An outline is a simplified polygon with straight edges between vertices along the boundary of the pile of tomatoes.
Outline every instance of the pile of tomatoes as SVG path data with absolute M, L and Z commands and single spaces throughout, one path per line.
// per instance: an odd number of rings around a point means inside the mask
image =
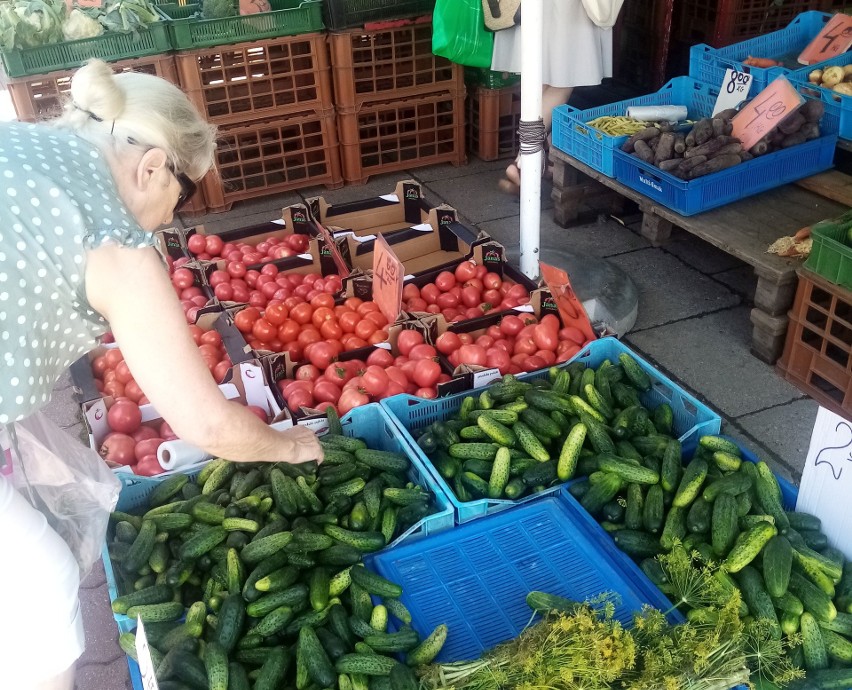
M 278 380 L 277 385 L 289 409 L 294 412 L 302 408 L 324 411 L 331 405 L 342 415 L 356 407 L 405 392 L 428 400 L 436 397 L 438 384 L 450 380 L 450 376 L 441 369 L 436 348 L 426 343 L 422 334 L 414 330 L 402 330 L 398 336 L 395 352 L 378 346 L 365 360 L 355 359 L 344 361 L 314 361 L 310 354 L 318 344 L 308 346 L 307 353 L 312 362 L 297 367 L 293 379 Z
M 249 266 L 298 255 L 304 253 L 308 250 L 310 240 L 309 236 L 300 234 L 290 234 L 280 238 L 273 237 L 252 245 L 245 242 L 225 242 L 218 235 L 205 235 L 196 233 L 187 238 L 187 248 L 190 254 L 195 258 L 202 261 L 213 261 L 224 260 L 230 262 L 239 262 Z
M 532 371 L 569 360 L 586 344 L 586 336 L 574 326 L 562 327 L 558 318 L 551 314 L 543 316 L 539 322 L 533 314 L 508 314 L 498 322 L 477 335 L 446 331 L 436 339 L 436 349 L 445 355 L 453 366 L 466 365 L 498 368 L 501 374 L 515 374 Z
M 448 322 L 456 322 L 476 318 L 491 311 L 505 311 L 529 302 L 529 293 L 526 287 L 504 279 L 496 273 L 488 272 L 485 266 L 478 265 L 471 261 L 463 261 L 452 271 L 441 271 L 433 282 L 419 288 L 410 283 L 403 287 L 403 309 L 412 312 L 442 313 Z
M 287 352 L 294 363 L 306 360 L 324 369 L 342 352 L 388 341 L 388 321 L 374 302 L 353 298 L 346 299 L 343 304 L 335 305 L 335 299 L 328 293 L 312 294 L 309 300 L 293 294 L 282 301 L 275 299 L 269 302 L 262 311 L 259 307 L 248 306 L 234 314 L 234 324 L 243 333 L 251 348 L 258 351 Z

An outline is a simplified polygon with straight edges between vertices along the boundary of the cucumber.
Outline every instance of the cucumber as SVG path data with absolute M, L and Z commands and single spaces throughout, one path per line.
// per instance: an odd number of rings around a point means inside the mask
M 569 415 L 575 414 L 575 407 L 571 398 L 560 395 L 554 392 L 532 388 L 524 392 L 524 400 L 532 407 L 544 412 L 559 411 Z M 588 406 L 583 400 L 584 406 Z M 600 414 L 595 411 L 595 415 Z M 600 421 L 604 421 L 602 417 Z
M 790 526 L 798 531 L 809 530 L 817 531 L 821 530 L 821 520 L 817 517 L 806 513 L 798 512 L 791 512 L 786 512 Z
M 410 466 L 410 462 L 407 457 L 398 453 L 377 450 L 365 449 L 360 449 L 355 451 L 355 456 L 358 461 L 374 469 L 402 473 L 407 472 Z
M 562 481 L 567 481 L 573 477 L 576 471 L 581 449 L 587 434 L 587 428 L 582 422 L 573 426 L 569 432 L 561 449 L 557 465 L 557 472 L 558 478 Z
M 490 436 L 478 425 L 474 425 L 463 428 L 459 433 L 460 438 L 462 442 L 467 441 L 479 441 L 490 442 Z
M 360 565 L 355 565 L 350 570 L 350 574 L 352 581 L 365 589 L 369 593 L 385 598 L 391 598 L 398 599 L 402 594 L 402 587 L 371 571 Z
M 498 451 L 494 461 L 488 483 L 488 490 L 487 494 L 489 498 L 498 499 L 502 496 L 509 479 L 511 463 L 511 456 L 508 448 L 500 448 Z
M 802 575 L 794 570 L 790 575 L 789 590 L 802 601 L 805 610 L 821 622 L 829 622 L 835 619 L 838 614 L 835 606 L 830 597 L 824 592 Z
M 254 540 L 243 548 L 240 555 L 243 561 L 248 565 L 253 565 L 258 563 L 271 556 L 287 546 L 293 539 L 293 532 L 283 531 L 258 539 Z
M 228 690 L 228 684 L 229 676 L 227 655 L 220 645 L 215 642 L 210 642 L 205 646 L 204 660 L 208 681 L 209 690 Z
M 419 690 L 420 683 L 414 671 L 408 666 L 401 664 L 396 664 L 391 670 L 389 676 L 390 690 Z M 374 678 L 382 678 L 378 676 Z
M 322 611 L 329 605 L 329 596 L 330 574 L 327 568 L 320 566 L 313 569 L 310 574 L 308 581 L 309 595 L 309 599 L 311 606 L 314 611 Z
M 471 459 L 493 460 L 500 445 L 492 443 L 466 442 L 452 445 L 448 450 L 451 457 L 464 460 Z
M 846 613 L 852 613 L 852 562 L 847 562 L 843 565 L 841 578 L 836 588 L 836 600 L 838 609 Z
M 599 454 L 615 455 L 615 445 L 612 439 L 603 424 L 586 414 L 581 414 L 581 423 L 587 428 L 586 435 L 595 452 Z
M 711 515 L 712 509 L 711 504 L 702 499 L 697 499 L 688 510 L 686 521 L 687 530 L 692 533 L 705 533 L 709 531 L 711 526 Z
M 644 503 L 644 495 L 642 491 L 642 487 L 638 484 L 629 484 L 627 490 L 627 502 L 624 520 L 626 529 L 637 530 L 642 529 L 642 514 Z
M 843 663 L 845 665 L 852 663 L 852 642 L 841 635 L 831 630 L 821 629 L 820 633 L 827 653 L 829 657 Z
M 658 484 L 650 487 L 645 497 L 645 499 L 642 519 L 645 531 L 655 533 L 659 532 L 663 525 L 665 519 L 664 494 L 662 487 Z
M 737 573 L 736 580 L 742 593 L 745 602 L 752 616 L 757 619 L 761 618 L 766 619 L 772 623 L 773 636 L 780 639 L 781 633 L 780 625 L 771 598 L 764 588 L 763 579 L 758 571 L 750 566 L 745 566 Z
M 787 592 L 793 561 L 793 549 L 788 539 L 782 535 L 776 535 L 769 540 L 763 549 L 762 556 L 762 570 L 767 592 L 774 597 L 781 597 Z
M 673 500 L 673 505 L 682 508 L 688 507 L 697 496 L 707 475 L 708 467 L 707 462 L 700 458 L 694 458 L 686 467 Z
M 722 437 L 713 435 L 707 435 L 699 438 L 699 448 L 711 452 L 722 451 L 737 457 L 741 457 L 741 452 L 736 443 Z
M 338 436 L 343 436 L 343 431 L 339 416 L 335 408 L 330 407 L 326 409 L 326 414 L 328 425 L 328 434 Z
M 666 550 L 671 550 L 677 541 L 682 541 L 686 534 L 686 509 L 676 506 L 672 506 L 668 512 L 660 538 L 660 545 Z
M 728 554 L 723 563 L 723 568 L 729 572 L 738 572 L 753 560 L 771 538 L 777 534 L 775 526 L 767 522 L 761 522 L 747 532 L 740 534 L 734 546 Z
M 771 597 L 776 610 L 792 614 L 798 617 L 803 613 L 804 609 L 803 605 L 800 599 L 788 591 L 779 597 Z
M 366 449 L 367 445 L 361 438 L 349 437 L 332 433 L 328 433 L 320 438 L 321 444 L 325 447 L 330 447 L 352 453 L 360 449 Z
M 518 421 L 519 416 L 517 412 L 501 409 L 490 409 L 488 410 L 475 410 L 470 413 L 467 420 L 472 424 L 478 424 L 479 419 L 484 417 L 501 423 L 505 425 L 513 424 Z
M 420 641 L 419 636 L 412 628 L 407 628 L 398 632 L 392 633 L 384 633 L 376 632 L 364 638 L 364 642 L 368 645 L 375 651 L 383 654 L 404 652 L 412 649 L 418 645 Z
M 621 478 L 614 474 L 610 473 L 605 473 L 600 481 L 592 485 L 589 491 L 581 498 L 580 503 L 585 510 L 593 515 L 597 515 L 601 510 L 605 504 L 612 500 L 621 488 L 623 484 Z
M 852 614 L 838 612 L 835 618 L 830 621 L 826 621 L 818 620 L 819 624 L 822 628 L 836 632 L 847 637 L 852 637 Z
M 297 651 L 297 664 L 301 662 L 305 666 L 309 678 L 321 688 L 332 687 L 336 680 L 335 668 L 322 645 L 313 628 L 309 626 L 304 626 L 299 631 L 299 635 Z
M 134 619 L 141 620 L 145 623 L 176 621 L 182 617 L 184 613 L 184 608 L 181 602 L 170 601 L 169 602 L 154 604 L 142 604 L 133 606 L 128 609 L 126 614 L 129 618 Z
M 659 539 L 654 535 L 647 532 L 624 529 L 618 531 L 613 534 L 613 539 L 620 549 L 633 558 L 646 558 L 656 556 L 662 552 Z
M 339 543 L 356 548 L 363 552 L 370 552 L 380 550 L 387 544 L 384 535 L 379 532 L 354 532 L 335 525 L 328 524 L 324 526 L 325 533 Z
M 660 475 L 652 470 L 645 467 L 633 464 L 616 456 L 603 454 L 598 456 L 598 463 L 600 470 L 615 474 L 626 482 L 648 485 L 657 484 L 660 480 Z
M 164 584 L 159 584 L 130 593 L 126 595 L 120 596 L 113 601 L 111 606 L 114 613 L 122 614 L 126 614 L 129 609 L 134 606 L 165 603 L 171 601 L 174 596 L 174 590 L 170 587 Z
M 805 668 L 808 673 L 828 668 L 828 657 L 826 648 L 818 623 L 812 614 L 805 610 L 800 619 L 800 627 L 802 638 L 802 645 L 804 656 Z
M 678 488 L 681 478 L 683 467 L 681 458 L 682 452 L 680 442 L 676 439 L 670 439 L 667 443 L 661 461 L 660 481 L 665 491 L 674 491 Z
M 570 613 L 574 613 L 578 606 L 577 602 L 555 595 L 539 591 L 532 591 L 527 594 L 526 598 L 526 602 L 530 609 L 536 612 L 543 613 L 553 612 Z
M 660 434 L 671 435 L 673 430 L 674 418 L 672 407 L 667 403 L 663 403 L 654 408 L 652 420 L 655 427 Z
M 737 507 L 735 498 L 728 494 L 722 494 L 713 503 L 711 523 L 711 542 L 714 553 L 720 557 L 726 556 L 734 545 L 738 534 L 738 526 Z M 700 501 L 710 505 L 702 497 Z
M 583 393 L 587 402 L 601 415 L 607 420 L 613 420 L 614 413 L 612 408 L 593 384 L 586 384 L 583 389 Z
M 816 551 L 820 551 L 824 549 L 828 546 L 828 540 L 826 535 L 819 531 L 807 530 L 797 530 L 805 543 L 809 548 Z
M 154 488 L 148 496 L 148 505 L 151 507 L 161 506 L 169 502 L 173 497 L 177 496 L 188 482 L 190 478 L 185 474 L 174 474 L 165 479 Z
M 631 385 L 642 392 L 650 390 L 651 386 L 651 379 L 638 362 L 629 353 L 619 353 L 619 360 L 623 371 Z
M 768 465 L 761 460 L 756 465 L 757 473 L 755 480 L 755 489 L 757 497 L 764 511 L 775 518 L 775 524 L 780 534 L 786 534 L 789 528 L 789 519 L 782 506 L 780 486 Z
M 227 596 L 223 602 L 218 614 L 218 622 L 215 635 L 215 640 L 228 655 L 234 648 L 242 633 L 246 617 L 245 604 L 240 594 Z
M 445 624 L 440 624 L 415 648 L 408 653 L 406 661 L 408 665 L 414 667 L 426 665 L 432 662 L 435 657 L 439 654 L 447 638 L 448 629 Z
M 376 654 L 364 654 L 354 653 L 352 654 L 347 654 L 336 661 L 335 668 L 338 673 L 367 675 L 368 676 L 388 676 L 393 668 L 398 662 L 391 658 Z
M 549 439 L 553 439 L 561 437 L 563 432 L 559 425 L 548 415 L 534 408 L 529 408 L 522 411 L 519 416 L 521 421 L 531 428 L 538 436 Z
M 531 457 L 541 462 L 547 462 L 550 458 L 550 454 L 538 438 L 527 425 L 519 421 L 514 424 L 513 431 L 521 448 Z
M 147 563 L 153 550 L 157 532 L 157 526 L 153 520 L 143 520 L 140 528 L 133 542 L 121 563 L 122 570 L 129 574 L 135 574 Z
M 800 614 L 796 614 L 788 611 L 779 611 L 779 621 L 782 633 L 789 636 L 795 634 L 799 631 L 800 621 Z
M 750 476 L 742 473 L 736 472 L 716 480 L 706 486 L 702 495 L 705 500 L 712 503 L 719 495 L 724 494 L 735 496 L 749 491 L 752 487 L 752 480 Z
M 200 473 L 198 480 L 202 487 L 202 495 L 209 496 L 226 485 L 236 471 L 236 464 L 223 460 L 221 464 L 217 464 L 207 477 L 202 481 Z M 214 460 L 211 464 L 218 462 Z
M 712 453 L 711 457 L 716 467 L 724 472 L 730 472 L 738 470 L 741 466 L 743 461 L 740 457 L 724 451 L 719 450 Z
M 852 685 L 852 669 L 844 668 L 813 671 L 808 671 L 807 676 L 807 686 L 808 690 L 812 688 L 823 690 L 848 690 Z

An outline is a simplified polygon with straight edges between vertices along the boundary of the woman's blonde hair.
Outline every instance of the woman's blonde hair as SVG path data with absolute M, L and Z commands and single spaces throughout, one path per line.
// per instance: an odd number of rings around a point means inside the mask
M 115 74 L 107 64 L 99 60 L 91 60 L 74 74 L 71 81 L 70 98 L 66 104 L 64 114 L 55 121 L 55 125 L 71 129 L 102 147 L 108 144 L 107 139 L 111 138 L 120 143 L 129 139 L 138 144 L 164 149 L 176 171 L 184 173 L 194 180 L 200 179 L 213 166 L 214 160 L 216 129 L 202 118 L 183 92 L 177 87 L 163 79 L 146 73 L 130 72 Z

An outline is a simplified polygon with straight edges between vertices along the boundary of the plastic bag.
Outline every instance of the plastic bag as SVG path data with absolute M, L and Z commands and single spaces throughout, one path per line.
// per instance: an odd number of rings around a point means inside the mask
M 493 48 L 493 34 L 485 28 L 481 0 L 437 0 L 433 16 L 433 53 L 446 58 L 456 63 L 473 67 L 490 68 Z
M 115 507 L 122 484 L 95 452 L 79 443 L 39 412 L 5 428 L 9 436 L 4 440 L 12 450 L 13 468 L 11 479 L 14 486 L 31 504 L 45 516 L 49 524 L 66 542 L 78 563 L 82 580 L 99 558 L 105 537 L 110 513 Z

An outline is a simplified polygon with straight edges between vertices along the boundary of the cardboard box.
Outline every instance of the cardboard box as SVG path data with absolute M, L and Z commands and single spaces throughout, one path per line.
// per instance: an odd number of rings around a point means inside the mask
M 163 256 L 167 256 L 175 260 L 190 256 L 185 244 L 183 232 L 177 228 L 169 228 L 157 231 L 154 234 L 157 241 L 157 248 Z
M 473 247 L 490 239 L 486 234 L 466 227 L 458 221 L 457 212 L 451 206 L 443 205 L 429 211 L 428 222 L 384 235 L 395 254 L 403 264 L 406 275 L 413 275 L 448 266 L 471 255 Z M 353 271 L 365 272 L 372 271 L 375 235 L 356 236 L 347 233 L 341 246 L 344 258 Z

